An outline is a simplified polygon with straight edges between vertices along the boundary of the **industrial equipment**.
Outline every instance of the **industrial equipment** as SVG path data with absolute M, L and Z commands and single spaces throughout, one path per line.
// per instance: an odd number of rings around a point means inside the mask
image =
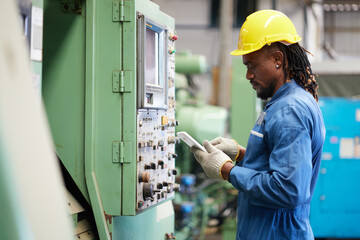
M 148 0 L 110 1 L 90 0 L 86 1 L 74 0 L 61 1 L 47 0 L 45 4 L 44 21 L 44 73 L 43 96 L 58 156 L 75 185 L 71 190 L 75 193 L 78 189 L 85 205 L 89 205 L 87 211 L 93 213 L 100 239 L 174 239 L 174 212 L 171 200 L 180 186 L 174 182 L 177 171 L 175 167 L 175 144 L 180 141 L 175 135 L 175 126 L 179 124 L 175 117 L 175 43 L 176 37 L 174 19 L 160 11 L 157 5 Z
M 325 97 L 320 97 L 319 103 L 323 116 L 326 128 L 326 136 L 323 148 L 321 167 L 317 183 L 311 204 L 310 219 L 311 224 L 315 237 L 320 238 L 360 238 L 360 232 L 359 224 L 360 214 L 360 188 L 358 184 L 360 180 L 359 172 L 360 168 L 360 98 Z

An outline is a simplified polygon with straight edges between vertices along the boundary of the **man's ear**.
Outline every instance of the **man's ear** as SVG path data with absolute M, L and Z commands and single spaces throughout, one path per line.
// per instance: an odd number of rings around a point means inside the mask
M 272 53 L 272 57 L 276 66 L 277 64 L 281 70 L 283 68 L 283 64 L 285 64 L 284 61 L 284 55 L 280 50 L 276 50 Z

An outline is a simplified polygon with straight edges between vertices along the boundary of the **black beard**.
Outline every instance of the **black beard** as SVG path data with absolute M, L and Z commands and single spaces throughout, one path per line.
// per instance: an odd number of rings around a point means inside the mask
M 274 93 L 275 85 L 274 83 L 273 85 L 272 85 L 268 88 L 261 88 L 259 92 L 258 94 L 257 92 L 257 97 L 263 100 L 267 100 L 267 99 L 272 97 Z
M 272 84 L 272 85 L 267 88 L 263 88 L 259 89 L 261 90 L 257 95 L 257 97 L 263 100 L 267 100 L 267 99 L 272 97 L 275 93 L 275 87 L 280 79 L 277 80 L 277 81 Z

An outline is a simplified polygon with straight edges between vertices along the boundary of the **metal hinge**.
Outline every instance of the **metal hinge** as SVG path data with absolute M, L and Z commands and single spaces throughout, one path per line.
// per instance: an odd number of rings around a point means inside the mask
M 125 21 L 127 22 L 131 21 L 130 14 L 131 16 L 131 2 L 129 1 L 121 0 L 119 1 L 113 1 L 113 22 L 121 22 Z M 126 13 L 128 14 L 125 14 Z
M 132 143 L 130 142 L 124 142 L 114 141 L 112 144 L 113 149 L 112 160 L 113 163 L 130 163 L 131 161 L 131 149 Z
M 130 71 L 114 71 L 113 74 L 113 92 L 116 93 L 124 93 L 124 92 L 128 93 L 132 91 L 132 72 Z

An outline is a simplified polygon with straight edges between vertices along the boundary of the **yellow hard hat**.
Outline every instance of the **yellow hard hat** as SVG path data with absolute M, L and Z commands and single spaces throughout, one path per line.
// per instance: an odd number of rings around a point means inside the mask
M 298 35 L 294 26 L 290 19 L 284 14 L 278 11 L 272 10 L 260 10 L 248 16 L 245 21 L 240 30 L 239 37 L 238 48 L 230 53 L 232 55 L 237 55 L 235 56 L 244 55 L 256 51 L 260 49 L 266 44 L 270 44 L 274 42 L 284 42 L 290 44 L 296 43 L 301 41 L 301 37 Z

